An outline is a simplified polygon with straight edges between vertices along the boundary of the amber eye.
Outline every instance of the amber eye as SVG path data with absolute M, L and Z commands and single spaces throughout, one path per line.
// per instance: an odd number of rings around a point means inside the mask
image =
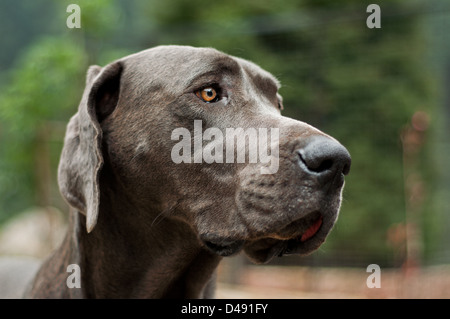
M 216 89 L 212 87 L 206 87 L 206 88 L 199 90 L 196 91 L 195 94 L 206 103 L 212 103 L 218 101 L 219 97 Z

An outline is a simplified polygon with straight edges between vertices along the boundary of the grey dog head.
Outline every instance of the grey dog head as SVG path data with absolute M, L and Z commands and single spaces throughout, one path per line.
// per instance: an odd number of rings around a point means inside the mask
M 251 62 L 227 55 L 214 49 L 177 46 L 161 46 L 122 58 L 104 67 L 93 66 L 89 69 L 86 86 L 77 114 L 72 117 L 68 127 L 58 175 L 61 193 L 71 206 L 86 216 L 87 231 L 94 231 L 103 203 L 118 198 L 138 215 L 138 224 L 147 226 L 149 237 L 156 217 L 188 224 L 200 245 L 219 255 L 226 256 L 242 250 L 255 262 L 266 262 L 274 256 L 293 253 L 309 254 L 322 244 L 335 223 L 339 213 L 344 177 L 350 170 L 350 156 L 345 148 L 334 139 L 306 123 L 285 117 L 280 114 L 282 99 L 278 93 L 279 83 L 272 75 Z M 208 128 L 215 128 L 225 133 L 230 128 L 253 129 L 257 132 L 277 132 L 278 136 L 260 141 L 259 147 L 275 151 L 271 156 L 276 156 L 277 170 L 271 174 L 262 174 L 261 170 L 268 163 L 244 161 L 201 163 L 195 161 L 175 163 L 171 155 L 178 141 L 172 138 L 173 131 L 179 127 L 191 132 L 192 144 L 199 143 L 201 150 L 208 145 L 208 139 L 196 143 L 194 121 L 201 121 L 203 134 Z M 205 101 L 199 93 L 207 88 L 218 94 L 213 101 Z M 194 151 L 189 155 L 193 160 L 196 155 Z M 238 147 L 236 142 L 232 152 L 236 152 Z

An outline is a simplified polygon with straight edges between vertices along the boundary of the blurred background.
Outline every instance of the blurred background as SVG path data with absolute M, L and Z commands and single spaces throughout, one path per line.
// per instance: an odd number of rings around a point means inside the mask
M 351 174 L 346 179 L 343 204 L 338 222 L 325 244 L 311 256 L 278 258 L 267 265 L 251 265 L 244 256 L 226 258 L 219 270 L 218 298 L 303 298 L 352 297 L 359 298 L 450 297 L 450 0 L 369 0 L 204 1 L 196 0 L 66 0 L 1 0 L 0 7 L 0 254 L 25 254 L 42 257 L 58 243 L 66 222 L 68 208 L 60 196 L 56 182 L 56 173 L 66 125 L 71 115 L 75 113 L 83 90 L 87 67 L 92 64 L 104 65 L 125 55 L 161 44 L 177 44 L 214 47 L 229 54 L 252 60 L 279 78 L 285 107 L 284 115 L 304 121 L 337 138 L 352 154 Z M 367 7 L 372 2 L 381 7 L 381 28 L 369 29 L 366 24 Z M 66 19 L 71 15 L 65 10 L 73 2 L 81 7 L 81 28 L 68 29 Z M 368 264 L 381 266 L 381 288 L 367 288 Z

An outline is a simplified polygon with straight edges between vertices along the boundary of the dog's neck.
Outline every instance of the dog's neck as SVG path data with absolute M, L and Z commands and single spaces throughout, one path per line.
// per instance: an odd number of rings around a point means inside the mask
M 121 207 L 121 201 L 117 197 L 113 202 L 103 197 L 98 223 L 92 232 L 88 234 L 85 227 L 85 217 L 74 210 L 71 215 L 68 233 L 60 248 L 46 261 L 39 272 L 29 293 L 29 297 L 48 298 L 193 298 L 210 297 L 213 292 L 215 270 L 221 258 L 202 248 L 189 226 L 185 223 L 167 218 L 153 224 L 151 219 L 147 222 L 141 218 L 130 218 L 135 216 L 119 216 L 119 214 L 139 215 L 140 212 L 132 211 L 130 207 Z M 73 274 L 66 268 L 72 264 L 79 265 L 81 288 L 68 288 L 67 278 Z M 77 280 L 73 275 L 70 280 Z

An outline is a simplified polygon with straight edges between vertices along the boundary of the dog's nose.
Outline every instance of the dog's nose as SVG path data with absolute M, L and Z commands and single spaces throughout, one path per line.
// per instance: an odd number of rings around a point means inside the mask
M 337 175 L 341 176 L 349 174 L 351 163 L 351 157 L 347 149 L 338 142 L 330 138 L 323 136 L 317 136 L 310 139 L 307 145 L 297 151 L 300 158 L 300 165 L 304 171 L 312 175 L 318 176 L 324 184 L 334 179 Z

